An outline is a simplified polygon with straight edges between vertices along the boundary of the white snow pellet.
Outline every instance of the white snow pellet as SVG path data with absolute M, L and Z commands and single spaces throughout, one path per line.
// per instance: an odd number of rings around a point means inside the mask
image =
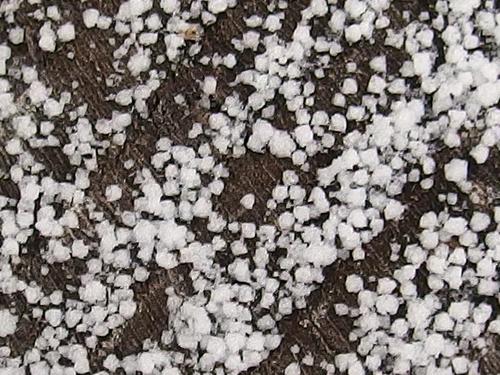
M 443 230 L 454 236 L 459 236 L 466 232 L 468 221 L 461 217 L 450 217 L 446 222 L 443 227 Z
M 76 240 L 78 241 L 74 241 L 71 247 L 71 252 L 74 257 L 80 258 L 84 258 L 88 255 L 89 249 L 89 247 L 84 244 L 82 240 Z
M 463 321 L 469 317 L 470 311 L 469 312 L 470 306 L 470 302 L 468 301 L 464 301 L 460 302 L 452 302 L 449 307 L 448 310 L 449 315 L 455 320 L 460 322 Z
M 46 11 L 47 15 L 47 17 L 55 21 L 59 21 L 61 18 L 60 11 L 59 13 L 59 8 L 55 5 L 50 5 L 52 6 L 48 6 Z
M 211 13 L 216 14 L 224 12 L 228 8 L 228 4 L 227 0 L 208 0 L 208 9 Z
M 237 61 L 235 55 L 231 53 L 230 53 L 223 57 L 223 63 L 227 68 L 231 69 L 235 67 L 237 63 Z
M 386 81 L 381 77 L 376 75 L 373 75 L 370 80 L 368 86 L 367 91 L 373 93 L 378 94 L 382 94 L 385 89 L 387 85 Z
M 105 30 L 109 29 L 113 21 L 113 18 L 111 17 L 100 15 L 98 18 L 96 25 L 99 29 Z
M 151 60 L 148 53 L 144 49 L 139 49 L 136 54 L 132 55 L 127 63 L 127 67 L 130 71 L 133 76 L 137 76 L 142 72 L 148 71 L 151 63 Z
M 362 35 L 360 26 L 357 24 L 352 24 L 345 29 L 345 37 L 348 42 L 352 44 L 357 42 L 361 40 Z
M 43 106 L 44 114 L 49 118 L 56 117 L 62 114 L 64 109 L 64 105 L 52 98 L 48 98 L 45 102 Z
M 280 130 L 275 130 L 269 142 L 269 146 L 270 152 L 274 155 L 279 158 L 289 158 L 296 149 L 296 145 L 291 136 L 287 132 Z
M 31 83 L 31 84 L 28 90 L 28 95 L 32 103 L 32 104 L 37 105 L 44 102 L 48 99 L 49 93 L 49 91 L 42 82 L 36 80 Z
M 474 212 L 469 224 L 470 228 L 475 232 L 481 232 L 488 228 L 490 224 L 491 220 L 488 214 L 483 213 L 479 212 Z
M 120 301 L 119 308 L 119 314 L 122 316 L 126 319 L 131 319 L 134 315 L 137 308 L 137 304 L 133 301 L 127 300 L 123 301 Z
M 54 52 L 56 47 L 56 35 L 54 31 L 52 29 L 51 24 L 50 22 L 46 22 L 41 28 L 39 32 L 40 37 L 39 40 L 38 44 L 40 48 L 44 51 L 50 52 Z
M 207 95 L 214 95 L 216 91 L 217 84 L 217 80 L 212 76 L 208 76 L 204 78 L 203 87 L 203 92 Z
M 250 193 L 251 194 L 247 194 L 241 198 L 240 203 L 244 208 L 248 210 L 252 209 L 255 203 L 255 195 Z
M 346 289 L 349 293 L 357 293 L 363 290 L 363 281 L 361 277 L 355 274 L 350 274 L 352 275 L 347 276 L 345 281 L 345 285 Z
M 206 198 L 202 197 L 200 197 L 195 203 L 193 206 L 193 212 L 194 216 L 199 217 L 205 218 L 209 216 L 212 211 L 212 202 Z
M 445 165 L 444 170 L 445 174 L 445 178 L 449 181 L 459 183 L 457 182 L 462 182 L 467 180 L 467 175 L 468 163 L 466 160 L 454 158 L 450 162 Z
M 333 131 L 342 132 L 340 133 L 345 133 L 347 129 L 347 121 L 345 117 L 341 114 L 337 113 L 332 116 L 331 121 L 331 127 Z
M 316 267 L 323 267 L 332 264 L 336 260 L 337 256 L 337 251 L 334 247 L 323 244 L 311 244 L 304 252 L 304 259 L 312 264 Z
M 371 60 L 369 64 L 370 68 L 376 72 L 383 73 L 387 72 L 386 71 L 386 56 L 377 56 Z
M 424 343 L 424 349 L 427 354 L 431 356 L 438 356 L 444 349 L 445 344 L 445 340 L 443 336 L 441 334 L 437 333 L 433 333 L 427 337 Z
M 67 42 L 71 41 L 75 39 L 75 28 L 73 24 L 69 22 L 60 26 L 57 31 L 57 35 L 59 40 L 63 42 Z
M 264 23 L 263 28 L 266 29 L 271 32 L 275 32 L 281 29 L 282 25 L 281 20 L 277 15 L 272 14 L 268 16 L 267 17 Z
M 63 319 L 63 315 L 61 310 L 59 309 L 50 309 L 45 312 L 45 318 L 49 324 L 53 327 L 58 327 L 61 323 Z
M 298 363 L 295 362 L 290 364 L 285 368 L 284 373 L 286 375 L 301 375 L 300 366 Z
M 163 10 L 164 12 L 168 14 L 172 14 L 180 10 L 180 4 L 179 0 L 161 0 L 160 2 L 160 6 Z
M 16 132 L 18 136 L 24 139 L 28 139 L 36 134 L 37 130 L 36 129 L 36 125 L 29 116 L 17 116 L 12 121 L 12 125 Z
M 98 10 L 93 8 L 89 8 L 91 9 L 86 9 L 82 14 L 84 25 L 88 28 L 94 28 L 97 24 L 99 17 L 100 14 Z
M 430 75 L 432 70 L 432 66 L 433 66 L 431 54 L 428 52 L 420 52 L 412 55 L 412 59 L 414 67 L 415 74 L 422 77 L 426 77 Z
M 116 201 L 120 199 L 122 195 L 122 189 L 117 185 L 109 185 L 111 186 L 107 186 L 106 189 L 105 194 L 107 201 L 111 202 Z
M 313 15 L 320 17 L 325 16 L 328 12 L 328 6 L 326 0 L 312 0 L 309 6 Z
M 21 44 L 24 40 L 24 36 L 25 34 L 24 29 L 18 26 L 14 27 L 9 30 L 9 40 L 12 44 L 17 45 Z
M 437 314 L 434 319 L 434 329 L 438 331 L 450 331 L 452 330 L 454 326 L 454 322 L 451 318 L 449 314 L 446 312 L 442 312 L 438 314 Z
M 295 138 L 297 142 L 301 147 L 305 147 L 306 146 L 313 141 L 313 133 L 309 125 L 302 125 L 294 129 L 294 132 Z
M 376 305 L 377 312 L 383 315 L 394 315 L 397 313 L 399 306 L 399 302 L 396 296 L 388 294 L 386 295 L 377 296 Z
M 255 152 L 264 152 L 264 148 L 269 142 L 274 134 L 275 130 L 269 122 L 263 120 L 257 120 L 254 124 L 252 128 L 252 134 L 249 139 L 246 146 Z
M 402 216 L 404 212 L 404 206 L 398 201 L 394 200 L 390 200 L 384 209 L 384 215 L 387 220 L 392 220 L 396 219 L 397 220 L 401 219 Z
M 451 11 L 457 13 L 462 14 L 466 14 L 471 15 L 474 10 L 474 9 L 478 8 L 481 2 L 480 0 L 454 0 L 449 2 Z
M 356 80 L 352 78 L 348 78 L 344 80 L 341 90 L 344 95 L 352 95 L 357 93 L 358 89 L 358 85 Z
M 0 310 L 0 337 L 5 337 L 11 335 L 15 333 L 18 320 L 17 316 L 10 313 L 8 309 L 2 309 L 4 310 Z
M 465 374 L 468 372 L 469 366 L 469 361 L 467 358 L 460 356 L 462 357 L 454 357 L 452 360 L 452 365 L 453 369 L 456 374 Z
M 349 14 L 348 15 L 354 19 L 356 19 L 362 16 L 362 14 L 366 11 L 367 7 L 367 2 L 360 0 L 346 0 L 344 7 L 345 11 Z
M 488 147 L 481 144 L 479 144 L 473 148 L 470 152 L 470 154 L 478 164 L 483 164 L 487 161 L 489 154 L 490 151 Z
M 93 304 L 97 302 L 104 301 L 106 298 L 106 288 L 100 281 L 93 280 L 88 283 L 84 286 L 80 287 L 79 292 L 80 298 L 84 301 Z

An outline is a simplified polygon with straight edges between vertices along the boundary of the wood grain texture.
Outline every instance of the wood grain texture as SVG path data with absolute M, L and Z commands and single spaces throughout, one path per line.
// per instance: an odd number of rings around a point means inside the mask
M 296 311 L 278 324 L 284 335 L 283 343 L 257 368 L 247 373 L 269 375 L 281 373 L 288 364 L 298 358 L 288 349 L 296 343 L 305 353 L 310 352 L 316 357 L 315 366 L 303 368 L 303 374 L 318 374 L 321 358 L 332 362 L 335 354 L 356 349 L 356 341 L 350 340 L 349 335 L 353 327 L 353 318 L 337 317 L 333 312 L 335 303 L 356 304 L 355 297 L 345 291 L 345 278 L 352 273 L 377 277 L 390 276 L 398 264 L 389 260 L 391 243 L 405 244 L 415 240 L 419 217 L 425 211 L 442 209 L 438 194 L 457 190 L 439 174 L 432 189 L 424 191 L 416 184 L 408 184 L 401 196 L 409 214 L 401 221 L 388 223 L 382 233 L 365 246 L 367 260 L 357 262 L 341 260 L 325 270 L 325 282 L 309 297 L 307 309 Z M 199 106 L 199 82 L 206 74 L 217 77 L 218 87 L 214 102 L 219 106 L 234 89 L 230 84 L 238 73 L 250 67 L 254 57 L 246 52 L 240 56 L 234 71 L 193 63 L 180 65 L 168 73 L 161 86 L 148 101 L 150 116 L 147 120 L 134 116 L 124 147 L 111 147 L 105 156 L 100 156 L 98 171 L 91 174 L 90 196 L 111 221 L 124 211 L 133 209 L 134 178 L 122 165 L 127 160 L 133 160 L 136 166 L 148 166 L 158 137 L 170 137 L 175 143 L 195 145 L 197 141 L 188 139 L 187 134 L 193 122 L 205 123 L 211 110 Z M 79 30 L 76 41 L 65 45 L 52 54 L 40 53 L 37 44 L 38 25 L 27 15 L 32 9 L 23 9 L 16 16 L 26 29 L 26 44 L 13 50 L 15 63 L 36 65 L 42 80 L 56 92 L 71 91 L 72 81 L 79 82 L 73 97 L 75 104 L 88 104 L 88 118 L 110 117 L 117 104 L 104 98 L 134 81 L 124 73 L 114 87 L 106 87 L 105 80 L 114 74 L 112 53 L 114 49 L 109 40 L 113 33 L 82 27 L 80 12 L 93 5 L 106 14 L 114 14 L 120 1 L 95 0 L 84 3 L 55 1 L 64 9 L 63 19 L 71 19 Z M 165 288 L 173 287 L 180 293 L 190 294 L 189 268 L 180 268 L 169 271 L 152 268 L 150 279 L 133 287 L 138 308 L 134 318 L 105 338 L 91 354 L 92 371 L 102 370 L 102 361 L 107 354 L 127 355 L 141 350 L 144 339 L 159 341 L 167 318 Z M 285 170 L 296 169 L 289 161 L 266 155 L 248 153 L 242 157 L 223 159 L 230 173 L 223 193 L 215 202 L 215 208 L 230 220 L 251 221 L 260 224 L 274 221 L 277 216 L 267 214 L 266 201 Z M 331 98 L 347 75 L 345 68 L 346 62 L 355 62 L 358 67 L 356 75 L 362 93 L 369 80 L 368 63 L 374 56 L 387 55 L 389 75 L 396 73 L 407 57 L 403 52 L 383 45 L 379 35 L 373 44 L 365 42 L 345 47 L 345 52 L 326 69 L 327 77 L 321 81 L 309 76 L 317 84 L 316 107 L 331 113 L 344 110 L 331 105 Z M 68 298 L 79 285 L 79 276 L 85 272 L 85 264 L 77 260 L 50 266 L 47 277 L 41 273 L 44 263 L 39 253 L 45 244 L 34 237 L 28 253 L 15 268 L 16 275 L 27 282 L 35 279 L 47 293 L 61 289 Z M 220 17 L 216 24 L 207 28 L 202 37 L 201 55 L 232 52 L 231 40 L 244 32 L 244 18 L 252 14 L 265 13 L 267 1 L 263 0 L 244 1 Z M 468 201 L 471 213 L 474 205 L 489 210 L 500 201 L 500 156 L 497 151 L 490 158 L 486 167 L 471 162 L 472 180 L 482 198 L 478 204 Z M 24 298 L 19 295 L 1 295 L 0 306 L 12 306 L 24 317 L 15 336 L 5 341 L 20 356 L 30 347 L 46 323 L 29 315 Z M 74 171 L 67 158 L 58 147 L 32 150 L 35 158 L 47 167 L 43 173 L 63 181 L 70 178 Z M 411 0 L 395 0 L 389 13 L 396 28 L 406 24 L 405 14 L 415 18 L 423 10 L 433 11 L 429 1 Z M 496 338 L 486 356 L 480 356 L 482 374 L 500 374 L 500 341 Z M 290 1 L 280 37 L 289 39 L 307 1 Z M 303 186 L 310 190 L 314 183 L 314 170 L 327 164 L 335 155 L 319 154 L 311 159 L 309 173 L 298 171 Z M 281 102 L 277 102 L 276 128 L 290 129 L 294 119 Z M 455 156 L 466 157 L 468 150 L 466 143 L 461 149 L 438 151 L 436 159 L 441 166 Z M 106 202 L 104 191 L 108 184 L 120 184 L 124 193 L 120 202 Z M 20 197 L 16 185 L 0 179 L 0 194 L 15 198 Z M 249 192 L 256 194 L 256 205 L 252 211 L 242 210 L 238 200 Z M 202 221 L 197 221 L 190 229 L 198 239 L 211 239 Z M 0 149 L 0 169 L 5 172 L 14 161 Z M 186 97 L 186 103 L 183 107 L 175 103 L 173 97 L 180 92 Z M 243 99 L 252 93 L 248 88 L 237 87 L 238 93 Z M 63 141 L 66 136 L 62 120 L 56 133 Z M 313 31 L 325 27 L 325 19 L 317 22 Z M 349 123 L 349 129 L 362 128 L 365 124 Z M 361 103 L 361 96 L 349 98 L 352 104 Z M 91 232 L 73 234 L 78 237 L 92 236 Z M 67 59 L 67 52 L 74 52 L 74 59 Z M 78 336 L 77 340 L 83 343 L 86 337 Z M 498 300 L 493 304 L 498 315 Z M 457 191 L 463 200 L 469 199 Z M 340 137 L 335 144 L 342 145 Z

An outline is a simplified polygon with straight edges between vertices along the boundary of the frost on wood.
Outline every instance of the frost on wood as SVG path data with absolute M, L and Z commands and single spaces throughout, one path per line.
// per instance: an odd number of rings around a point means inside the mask
M 499 13 L 493 1 L 439 0 L 407 10 L 396 0 L 367 0 L 288 2 L 257 2 L 251 6 L 233 0 L 183 1 L 125 0 L 116 7 L 83 3 L 68 10 L 38 1 L 4 1 L 0 6 L 4 39 L 0 43 L 0 374 L 112 373 L 173 374 L 190 373 L 234 374 L 257 370 L 289 349 L 279 362 L 280 373 L 396 373 L 470 374 L 479 372 L 482 359 L 493 353 L 500 329 L 498 310 L 500 246 L 498 192 L 500 125 Z M 350 346 L 337 349 L 337 334 L 317 322 L 350 320 L 341 340 Z M 321 337 L 308 345 L 301 330 Z

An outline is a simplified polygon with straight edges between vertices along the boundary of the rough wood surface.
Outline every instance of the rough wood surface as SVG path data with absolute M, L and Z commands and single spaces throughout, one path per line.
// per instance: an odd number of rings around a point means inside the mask
M 402 221 L 389 223 L 382 233 L 366 246 L 366 260 L 358 262 L 339 261 L 325 271 L 325 282 L 309 297 L 307 309 L 297 311 L 279 323 L 284 336 L 281 346 L 251 374 L 279 374 L 295 358 L 289 347 L 297 343 L 305 352 L 315 353 L 315 367 L 305 367 L 304 374 L 317 374 L 320 359 L 332 360 L 334 354 L 356 349 L 356 342 L 349 339 L 354 319 L 347 317 L 333 317 L 334 303 L 355 304 L 355 296 L 345 291 L 344 283 L 346 276 L 354 272 L 362 275 L 382 277 L 389 274 L 398 265 L 389 259 L 391 243 L 404 244 L 414 240 L 420 214 L 432 209 L 439 210 L 442 206 L 438 199 L 439 193 L 458 190 L 446 181 L 443 176 L 438 176 L 432 189 L 424 191 L 416 184 L 407 184 L 401 200 L 408 205 L 408 214 Z M 232 89 L 228 84 L 246 67 L 244 57 L 233 71 L 193 64 L 180 66 L 165 79 L 148 103 L 151 112 L 149 119 L 134 118 L 124 148 L 110 148 L 107 155 L 99 158 L 99 171 L 91 175 L 91 196 L 110 218 L 133 207 L 132 194 L 134 188 L 132 178 L 122 166 L 125 160 L 133 159 L 137 166 L 148 165 L 155 141 L 162 136 L 167 136 L 179 143 L 192 144 L 187 135 L 193 121 L 206 122 L 208 112 L 198 106 L 199 92 L 198 80 L 207 74 L 216 75 L 219 84 L 215 101 L 221 104 Z M 101 30 L 80 28 L 76 41 L 65 45 L 52 54 L 40 54 L 36 45 L 38 28 L 27 14 L 31 8 L 27 7 L 17 15 L 27 29 L 27 43 L 13 51 L 16 64 L 32 64 L 37 66 L 43 80 L 57 92 L 70 91 L 72 82 L 77 81 L 79 85 L 73 97 L 74 101 L 88 104 L 88 114 L 91 119 L 110 116 L 116 105 L 105 100 L 106 96 L 130 82 L 126 76 L 113 87 L 106 87 L 105 81 L 113 74 L 112 57 L 113 46 L 109 44 L 110 33 Z M 127 355 L 140 350 L 145 339 L 160 341 L 163 323 L 167 320 L 165 288 L 172 286 L 181 294 L 190 292 L 188 267 L 174 270 L 150 269 L 151 275 L 145 283 L 133 286 L 138 307 L 135 317 L 104 339 L 92 354 L 92 371 L 102 370 L 102 359 L 109 353 Z M 233 221 L 271 222 L 276 218 L 266 214 L 266 202 L 284 170 L 296 168 L 289 162 L 272 156 L 249 153 L 242 158 L 225 160 L 231 174 L 225 181 L 225 190 L 215 204 L 217 209 Z M 397 71 L 406 57 L 403 52 L 385 46 L 380 40 L 373 44 L 363 43 L 348 47 L 340 59 L 327 69 L 328 77 L 317 83 L 317 107 L 331 114 L 342 109 L 331 106 L 330 99 L 345 76 L 345 63 L 352 60 L 358 64 L 358 82 L 366 87 L 369 77 L 365 68 L 372 57 L 382 54 L 388 55 L 389 74 Z M 61 289 L 68 298 L 75 292 L 66 288 L 66 284 L 79 285 L 78 275 L 85 271 L 85 262 L 73 259 L 61 265 L 50 265 L 48 274 L 43 275 L 39 249 L 45 245 L 40 238 L 32 238 L 30 252 L 15 269 L 19 277 L 27 281 L 35 280 L 48 292 Z M 245 16 L 265 11 L 266 0 L 249 0 L 228 11 L 214 26 L 208 27 L 202 38 L 202 51 L 223 53 L 231 50 L 231 39 L 241 34 Z M 497 151 L 486 166 L 478 166 L 472 160 L 472 180 L 482 198 L 480 204 L 486 211 L 499 204 L 500 178 L 500 156 Z M 72 168 L 60 148 L 33 149 L 35 157 L 47 166 L 46 174 L 64 181 Z M 14 354 L 22 355 L 44 327 L 43 321 L 29 317 L 21 321 L 15 336 L 7 340 Z M 92 0 L 82 4 L 78 1 L 56 1 L 65 12 L 64 18 L 71 18 L 76 25 L 81 25 L 81 10 L 93 5 L 105 13 L 115 13 L 119 0 Z M 391 18 L 396 25 L 404 25 L 408 17 L 415 17 L 423 10 L 434 11 L 427 0 L 399 0 L 392 3 Z M 496 338 L 488 355 L 480 358 L 482 374 L 500 374 L 500 342 Z M 290 1 L 281 37 L 289 37 L 307 1 Z M 27 313 L 25 297 L 0 295 L 0 306 L 14 306 L 19 315 Z M 113 183 L 120 184 L 125 196 L 118 202 L 108 203 L 104 197 L 105 186 Z M 461 149 L 437 151 L 441 165 L 456 155 L 467 156 L 467 141 Z M 256 193 L 256 205 L 252 211 L 241 211 L 239 203 L 241 197 L 250 192 Z M 292 123 L 290 113 L 278 104 L 278 120 L 275 126 L 286 129 Z M 16 185 L 0 180 L 0 194 L 15 198 L 19 196 Z M 321 154 L 311 161 L 311 171 L 327 164 L 335 155 Z M 190 229 L 200 238 L 210 239 L 201 219 Z M 310 189 L 314 181 L 314 174 L 299 171 L 302 185 Z M 0 168 L 7 171 L 11 161 L 5 153 L 0 151 Z M 185 107 L 174 104 L 173 97 L 181 91 L 187 99 Z M 58 126 L 57 135 L 63 139 L 67 136 L 62 121 Z M 94 236 L 82 227 L 74 237 Z M 71 60 L 65 56 L 74 51 L 75 57 Z M 251 93 L 242 89 L 240 95 L 244 97 Z M 425 289 L 425 275 L 421 274 L 422 286 Z M 6 35 L 0 26 L 0 39 Z M 452 300 L 453 296 L 443 296 L 443 300 Z M 498 314 L 498 299 L 494 305 Z M 85 337 L 78 337 L 84 343 Z

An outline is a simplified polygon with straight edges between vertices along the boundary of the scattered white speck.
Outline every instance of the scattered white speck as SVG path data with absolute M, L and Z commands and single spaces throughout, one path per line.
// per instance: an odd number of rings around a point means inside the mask
M 57 35 L 59 40 L 63 42 L 67 42 L 71 41 L 75 39 L 75 29 L 73 24 L 71 23 L 65 23 L 65 24 L 59 27 L 57 31 Z
M 466 232 L 467 226 L 467 222 L 464 218 L 460 217 L 450 217 L 446 222 L 443 227 L 444 230 L 452 235 L 459 236 Z
M 20 27 L 15 27 L 9 30 L 9 40 L 12 44 L 17 45 L 23 43 L 25 34 L 24 29 Z
M 129 60 L 127 66 L 133 76 L 136 76 L 143 72 L 147 71 L 149 69 L 151 62 L 148 52 L 142 49 L 139 49 L 136 54 L 132 55 Z
M 279 158 L 283 158 L 290 157 L 295 150 L 296 149 L 296 145 L 291 136 L 287 132 L 279 130 L 275 130 L 272 135 L 269 141 L 269 146 L 270 152 L 274 155 Z
M 241 198 L 240 202 L 242 206 L 248 210 L 252 209 L 255 203 L 255 195 L 253 194 L 247 194 Z
M 207 76 L 209 77 L 205 77 L 203 84 L 203 92 L 207 95 L 214 95 L 216 91 L 217 83 L 216 79 L 212 76 Z
M 93 304 L 97 302 L 103 302 L 106 298 L 106 287 L 100 282 L 94 280 L 81 287 L 79 291 L 80 297 L 83 301 Z
M 415 74 L 422 77 L 426 77 L 430 75 L 432 70 L 432 61 L 430 53 L 426 52 L 422 52 L 414 54 L 413 54 L 412 58 L 415 72 Z
M 122 195 L 122 189 L 117 185 L 111 185 L 107 187 L 106 188 L 105 195 L 107 200 L 110 202 L 112 202 L 120 199 Z
M 52 29 L 50 22 L 46 22 L 41 28 L 39 32 L 40 38 L 38 44 L 40 48 L 44 51 L 50 52 L 54 52 L 56 47 L 56 35 L 54 31 Z
M 88 28 L 92 28 L 96 26 L 99 18 L 99 12 L 97 9 L 91 8 L 87 9 L 82 13 L 84 25 Z
M 300 375 L 301 373 L 300 369 L 300 365 L 297 363 L 291 363 L 285 368 L 284 373 L 286 375 Z
M 0 337 L 5 337 L 11 335 L 15 333 L 18 320 L 18 316 L 11 314 L 8 310 L 4 309 L 0 311 L 0 320 L 2 323 L 0 326 Z
M 213 13 L 216 14 L 224 12 L 228 7 L 228 5 L 227 0 L 208 0 L 208 10 Z
M 475 232 L 480 232 L 486 230 L 490 224 L 491 221 L 489 215 L 484 213 L 478 212 L 474 212 L 474 213 L 470 221 L 470 228 Z
M 448 181 L 457 182 L 455 183 L 466 181 L 467 179 L 467 175 L 468 163 L 466 160 L 458 159 L 453 159 L 448 163 L 444 166 L 445 176 Z
M 360 276 L 353 274 L 348 276 L 347 277 L 345 282 L 346 290 L 350 293 L 357 293 L 363 290 L 363 281 Z

